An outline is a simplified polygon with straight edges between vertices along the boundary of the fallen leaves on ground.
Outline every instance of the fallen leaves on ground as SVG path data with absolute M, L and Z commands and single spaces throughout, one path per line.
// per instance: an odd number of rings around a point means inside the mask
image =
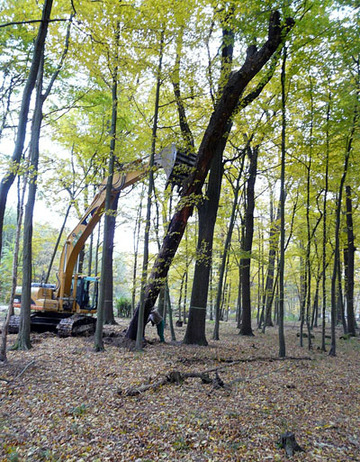
M 293 461 L 360 461 L 360 343 L 358 338 L 338 341 L 338 353 L 335 359 L 318 350 L 322 334 L 315 330 L 314 349 L 310 352 L 298 346 L 297 329 L 290 327 L 286 329 L 287 355 L 294 358 L 278 361 L 277 329 L 269 328 L 266 334 L 256 333 L 255 337 L 238 336 L 235 324 L 222 323 L 220 341 L 209 341 L 209 347 L 190 346 L 177 343 L 158 344 L 154 328 L 147 328 L 147 337 L 152 341 L 141 353 L 119 346 L 118 337 L 127 325 L 127 321 L 119 320 L 119 326 L 107 327 L 106 350 L 102 353 L 94 353 L 92 338 L 59 338 L 52 334 L 32 334 L 33 348 L 26 352 L 12 351 L 8 353 L 9 364 L 0 367 L 1 408 L 0 417 L 1 461 L 138 461 L 286 461 L 285 451 L 278 446 L 280 435 L 287 431 L 294 432 L 297 441 L 306 452 L 294 454 Z M 215 370 L 225 386 L 214 387 L 214 383 L 204 383 L 198 378 L 186 378 L 178 384 L 165 381 L 162 385 L 131 396 L 121 392 L 161 381 L 173 370 L 185 374 Z M 177 333 L 179 340 L 184 335 L 184 328 L 178 328 Z M 210 377 L 215 378 L 215 372 L 209 372 Z M 208 339 L 212 338 L 209 324 Z M 10 343 L 16 336 L 9 336 Z

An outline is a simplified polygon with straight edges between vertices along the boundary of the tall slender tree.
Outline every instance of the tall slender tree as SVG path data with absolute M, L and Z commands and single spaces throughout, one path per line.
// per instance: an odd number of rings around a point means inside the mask
M 112 264 L 113 239 L 114 227 L 112 221 L 112 205 L 113 199 L 112 195 L 114 171 L 116 154 L 115 155 L 117 126 L 118 102 L 118 49 L 120 30 L 119 21 L 116 26 L 115 35 L 115 64 L 112 77 L 112 102 L 111 125 L 110 151 L 108 169 L 108 176 L 106 186 L 106 194 L 104 212 L 105 217 L 104 222 L 104 235 L 101 268 L 100 286 L 97 313 L 96 332 L 95 330 L 94 344 L 95 350 L 100 352 L 104 350 L 103 337 L 103 327 L 105 316 L 105 305 L 108 301 L 106 296 L 109 295 L 109 290 L 107 278 L 108 269 Z M 112 279 L 110 282 L 112 292 Z
M 246 186 L 245 217 L 244 220 L 244 246 L 242 250 L 244 251 L 244 256 L 242 259 L 241 275 L 242 293 L 242 311 L 240 335 L 254 336 L 251 323 L 251 279 L 250 275 L 251 257 L 252 245 L 254 229 L 255 190 L 255 184 L 257 173 L 257 164 L 259 145 L 252 148 L 249 144 L 247 147 L 247 153 L 249 160 L 249 173 Z
M 281 160 L 280 193 L 280 247 L 279 270 L 279 313 L 278 317 L 279 347 L 279 357 L 286 357 L 286 350 L 284 330 L 284 304 L 285 300 L 284 287 L 285 254 L 285 201 L 286 197 L 285 188 L 286 135 L 286 66 L 287 50 L 284 46 L 283 52 L 283 56 L 281 76 L 281 95 L 282 121 L 281 144 Z
M 0 259 L 1 259 L 3 227 L 4 216 L 8 193 L 16 177 L 24 147 L 31 98 L 35 85 L 44 51 L 45 44 L 53 2 L 53 0 L 44 0 L 42 16 L 37 35 L 28 76 L 23 92 L 15 145 L 9 169 L 0 182 Z

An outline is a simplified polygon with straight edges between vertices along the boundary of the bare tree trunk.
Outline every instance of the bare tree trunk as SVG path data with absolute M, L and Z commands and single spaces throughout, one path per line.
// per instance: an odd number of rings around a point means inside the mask
M 12 267 L 12 281 L 11 292 L 8 307 L 6 318 L 2 328 L 1 336 L 0 353 L 0 362 L 7 362 L 7 355 L 6 351 L 7 347 L 7 338 L 8 328 L 10 321 L 11 316 L 14 314 L 14 308 L 13 304 L 14 302 L 17 282 L 18 268 L 18 261 L 20 245 L 21 233 L 22 222 L 23 216 L 23 210 L 25 191 L 25 185 L 22 189 L 20 195 L 20 188 L 18 188 L 18 212 L 14 251 Z M 20 183 L 20 176 L 19 181 Z
M 116 323 L 114 316 L 113 301 L 113 258 L 114 238 L 116 226 L 116 214 L 118 206 L 119 194 L 118 194 L 113 201 L 110 208 L 109 221 L 109 225 L 108 244 L 107 246 L 109 254 L 108 258 L 109 264 L 107 271 L 106 278 L 105 292 L 104 309 L 104 324 L 108 324 L 115 325 Z
M 245 226 L 244 245 L 243 249 L 246 255 L 243 259 L 242 273 L 242 314 L 240 331 L 240 335 L 253 336 L 251 321 L 251 280 L 250 275 L 252 243 L 253 239 L 254 223 L 255 195 L 255 184 L 257 173 L 257 162 L 259 146 L 255 146 L 252 150 L 248 145 L 247 153 L 250 161 L 249 170 L 249 175 L 246 188 Z
M 33 222 L 33 215 L 37 186 L 37 179 L 39 155 L 39 142 L 43 115 L 42 111 L 43 103 L 42 91 L 43 71 L 43 56 L 39 68 L 37 86 L 37 90 L 34 114 L 32 124 L 30 147 L 30 170 L 28 176 L 29 180 L 28 197 L 25 209 L 23 245 L 23 269 L 22 288 L 21 303 L 20 324 L 18 336 L 15 348 L 22 350 L 27 350 L 31 348 L 30 336 L 31 292 L 32 268 L 32 244 Z
M 132 284 L 132 298 L 131 311 L 133 315 L 135 310 L 136 293 L 137 271 L 138 257 L 139 243 L 140 237 L 141 221 L 142 203 L 144 192 L 144 186 L 143 184 L 142 189 L 140 203 L 138 209 L 138 213 L 136 219 L 133 233 L 134 245 L 134 261 L 133 265 Z
M 354 310 L 354 265 L 355 247 L 354 242 L 353 219 L 352 207 L 351 186 L 347 185 L 345 189 L 346 191 L 346 212 L 347 234 L 347 243 L 345 267 L 346 275 L 346 298 L 347 306 L 346 304 L 347 312 L 347 332 L 352 336 L 356 336 L 356 324 Z
M 285 170 L 286 148 L 286 99 L 285 90 L 286 68 L 286 56 L 287 58 L 286 48 L 284 48 L 284 52 L 283 59 L 281 77 L 282 99 L 282 125 L 281 148 L 281 175 L 280 198 L 280 241 L 279 276 L 279 308 L 277 322 L 278 320 L 279 334 L 279 357 L 286 357 L 286 351 L 284 329 L 284 279 L 285 257 L 285 202 L 286 198 L 285 187 Z
M 274 296 L 274 281 L 275 273 L 276 255 L 278 251 L 279 240 L 280 232 L 279 224 L 280 218 L 280 201 L 277 208 L 277 214 L 275 220 L 272 213 L 271 216 L 270 230 L 269 243 L 268 266 L 266 277 L 265 288 L 265 292 L 263 298 L 264 313 L 263 326 L 262 332 L 264 333 L 267 326 L 273 326 L 272 317 L 272 307 Z
M 218 206 L 220 195 L 221 181 L 223 173 L 222 157 L 223 149 L 219 149 L 213 161 L 211 168 L 208 186 L 206 193 L 206 200 L 198 207 L 199 225 L 198 234 L 197 253 L 190 304 L 188 323 L 183 343 L 188 344 L 207 345 L 205 330 L 206 312 L 208 293 L 210 271 L 212 262 L 212 251 L 214 230 L 217 214 Z
M 337 305 L 336 301 L 337 289 L 337 277 L 341 277 L 338 273 L 340 253 L 340 247 L 339 236 L 341 216 L 341 206 L 343 190 L 344 185 L 347 173 L 349 157 L 350 156 L 352 141 L 352 137 L 351 137 L 346 148 L 344 164 L 344 168 L 340 183 L 337 200 L 335 230 L 335 241 L 334 258 L 333 271 L 331 281 L 331 345 L 329 353 L 330 356 L 336 356 L 336 334 L 337 312 Z
M 329 92 L 329 99 L 327 104 L 326 119 L 326 137 L 325 170 L 325 184 L 324 188 L 323 211 L 323 230 L 322 257 L 322 342 L 321 349 L 324 353 L 326 350 L 325 333 L 326 329 L 326 314 L 327 296 L 326 279 L 327 257 L 326 247 L 327 241 L 327 197 L 329 186 L 329 164 L 330 142 L 329 127 L 331 111 L 331 95 Z
M 156 146 L 157 127 L 158 123 L 160 94 L 162 65 L 163 57 L 164 37 L 164 33 L 162 30 L 161 34 L 159 54 L 159 61 L 157 71 L 157 78 L 155 102 L 154 117 L 152 133 L 152 146 L 151 155 L 149 163 L 149 170 L 147 204 L 147 211 L 145 224 L 144 243 L 141 289 L 140 300 L 138 308 L 139 312 L 136 329 L 136 350 L 142 350 L 145 325 L 150 312 L 144 318 L 146 297 L 145 290 L 145 285 L 147 280 L 148 268 L 149 242 L 149 237 L 151 213 L 151 197 L 154 187 L 153 169 Z M 164 278 L 160 283 L 162 288 L 164 284 Z
M 107 287 L 108 283 L 107 278 L 107 272 L 112 262 L 113 236 L 111 229 L 111 216 L 112 193 L 115 158 L 115 153 L 117 126 L 118 94 L 118 65 L 116 64 L 113 72 L 112 93 L 112 105 L 111 128 L 110 153 L 108 169 L 108 177 L 106 187 L 106 191 L 104 213 L 104 233 L 102 258 L 99 297 L 97 309 L 97 319 L 94 340 L 94 350 L 99 352 L 104 350 L 103 338 L 103 327 L 105 316 L 105 310 L 106 298 L 109 294 Z M 120 31 L 118 22 L 115 37 L 115 45 L 116 49 L 115 56 L 116 63 L 118 62 L 117 58 L 118 52 L 119 37 Z M 112 290 L 112 281 L 111 283 L 111 292 Z
M 225 267 L 228 254 L 231 242 L 234 227 L 235 223 L 236 215 L 238 204 L 238 199 L 240 188 L 240 183 L 243 171 L 246 148 L 245 148 L 242 154 L 241 168 L 240 168 L 234 190 L 234 196 L 232 210 L 229 225 L 223 250 L 219 272 L 219 276 L 216 296 L 215 307 L 215 324 L 213 336 L 214 340 L 219 340 L 219 312 L 220 302 L 222 297 L 224 277 Z

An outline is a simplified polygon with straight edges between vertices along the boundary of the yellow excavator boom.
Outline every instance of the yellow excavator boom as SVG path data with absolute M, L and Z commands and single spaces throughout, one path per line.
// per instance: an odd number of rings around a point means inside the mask
M 74 300 L 70 300 L 73 274 L 75 266 L 77 262 L 78 256 L 86 241 L 100 220 L 104 210 L 106 194 L 106 184 L 107 180 L 104 180 L 97 195 L 76 226 L 68 236 L 62 251 L 58 275 L 58 286 L 55 295 L 59 302 L 59 310 L 61 311 L 66 307 L 69 309 Z M 112 200 L 124 189 L 132 185 L 146 176 L 146 168 L 141 168 L 142 164 L 138 162 L 139 170 L 127 172 L 119 172 L 114 174 L 112 188 Z

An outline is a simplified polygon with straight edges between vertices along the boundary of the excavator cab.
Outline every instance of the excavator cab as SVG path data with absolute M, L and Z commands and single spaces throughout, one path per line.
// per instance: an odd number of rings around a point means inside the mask
M 98 284 L 99 280 L 97 277 L 83 276 L 79 275 L 73 279 L 73 283 L 76 282 L 76 300 L 77 306 L 79 310 L 84 311 L 92 312 L 96 311 L 98 298 Z

